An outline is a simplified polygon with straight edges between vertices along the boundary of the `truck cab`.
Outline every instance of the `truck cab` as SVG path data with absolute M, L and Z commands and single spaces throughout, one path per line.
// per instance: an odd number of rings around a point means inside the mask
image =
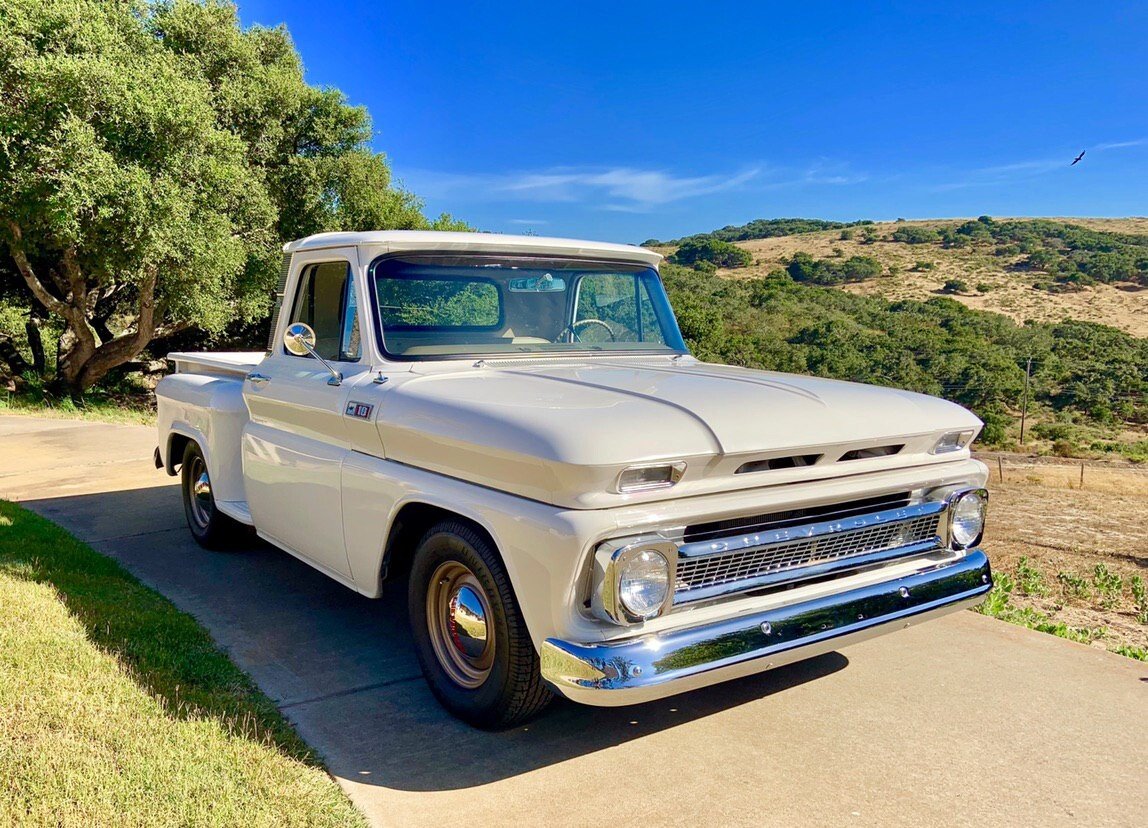
M 322 234 L 285 245 L 282 277 L 266 352 L 170 354 L 176 370 L 158 385 L 159 441 L 157 464 L 180 476 L 189 529 L 203 546 L 217 549 L 252 531 L 364 596 L 406 590 L 414 645 L 430 688 L 449 711 L 480 727 L 505 727 L 537 713 L 555 692 L 587 704 L 614 705 L 650 700 L 794 661 L 974 603 L 992 587 L 988 560 L 979 547 L 987 507 L 986 470 L 968 451 L 982 423 L 969 412 L 944 400 L 894 389 L 703 363 L 689 355 L 658 273 L 660 255 L 640 247 L 573 240 L 466 233 L 382 231 Z

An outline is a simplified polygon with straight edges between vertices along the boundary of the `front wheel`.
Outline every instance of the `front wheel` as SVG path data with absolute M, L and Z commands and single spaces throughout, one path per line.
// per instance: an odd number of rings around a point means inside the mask
M 419 541 L 409 578 L 409 610 L 412 633 L 423 674 L 438 701 L 456 717 L 483 729 L 505 728 L 525 720 L 543 709 L 553 696 L 542 680 L 539 660 L 527 632 L 505 570 L 495 550 L 477 531 L 462 522 L 446 521 L 435 526 Z

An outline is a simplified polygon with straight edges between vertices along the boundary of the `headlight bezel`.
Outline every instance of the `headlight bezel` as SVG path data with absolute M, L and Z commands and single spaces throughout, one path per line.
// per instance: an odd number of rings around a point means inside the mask
M 989 491 L 984 488 L 963 488 L 949 493 L 945 496 L 946 512 L 945 525 L 948 544 L 951 548 L 962 551 L 974 548 L 983 540 L 987 519 L 987 509 L 989 501 Z M 978 531 L 967 542 L 958 539 L 954 530 L 954 523 L 957 517 L 959 504 L 963 501 L 970 501 L 974 498 L 979 500 L 979 515 L 980 525 Z
M 603 543 L 595 554 L 595 567 L 594 586 L 591 599 L 591 609 L 598 617 L 620 625 L 637 624 L 662 616 L 672 608 L 676 575 L 677 545 L 658 535 Z M 654 552 L 665 561 L 666 581 L 666 593 L 661 604 L 646 614 L 636 612 L 624 602 L 622 591 L 622 579 L 628 568 L 644 552 Z

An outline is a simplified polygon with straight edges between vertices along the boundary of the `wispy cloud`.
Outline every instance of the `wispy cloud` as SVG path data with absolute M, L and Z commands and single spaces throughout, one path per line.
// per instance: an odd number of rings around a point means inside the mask
M 1069 167 L 1072 157 L 1066 154 L 1056 157 L 1037 158 L 1004 164 L 969 169 L 960 180 L 937 185 L 932 190 L 940 192 L 979 186 L 989 186 L 1014 180 L 1038 176 Z M 1143 146 L 1148 146 L 1148 137 L 1133 140 L 1102 143 L 1084 148 L 1086 152 L 1099 152 Z
M 737 190 L 767 190 L 790 187 L 847 185 L 867 180 L 867 176 L 853 172 L 847 166 L 821 160 L 805 168 L 773 168 L 760 164 L 725 173 L 690 175 L 664 170 L 618 166 L 596 168 L 562 167 L 493 173 L 452 173 L 428 170 L 407 170 L 403 176 L 404 184 L 427 197 L 476 202 L 583 203 L 602 210 L 639 213 L 700 197 Z M 512 219 L 514 224 L 540 224 L 545 222 Z
M 571 202 L 601 200 L 627 208 L 647 208 L 737 188 L 759 176 L 760 168 L 751 168 L 732 173 L 697 176 L 680 175 L 662 170 L 651 170 L 628 167 L 600 168 L 578 168 L 556 167 L 538 171 L 521 171 L 502 173 L 447 173 L 423 170 L 408 171 L 404 179 L 415 186 L 421 194 L 435 197 L 482 201 Z
M 1141 138 L 1139 139 L 1116 142 L 1104 143 L 1094 146 L 1095 151 L 1103 151 L 1107 150 L 1128 148 L 1148 145 L 1148 138 Z
M 536 225 L 544 225 L 549 224 L 549 220 L 539 219 L 531 219 L 516 218 L 508 220 L 508 223 L 515 225 L 529 226 Z

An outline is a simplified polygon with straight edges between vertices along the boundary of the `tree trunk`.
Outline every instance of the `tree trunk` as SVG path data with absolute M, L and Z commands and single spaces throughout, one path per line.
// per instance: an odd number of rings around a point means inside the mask
M 32 368 L 17 350 L 9 337 L 5 335 L 0 335 L 0 361 L 3 361 L 8 367 L 14 379 L 19 378 L 24 374 L 32 370 Z
M 120 364 L 130 361 L 140 354 L 157 333 L 159 317 L 155 299 L 157 276 L 155 271 L 149 272 L 138 286 L 139 306 L 136 331 L 98 342 L 90 317 L 96 303 L 78 263 L 75 250 L 69 247 L 62 252 L 58 270 L 49 268 L 49 274 L 56 289 L 63 298 L 58 298 L 37 275 L 23 248 L 21 227 L 9 220 L 8 227 L 12 237 L 9 247 L 17 268 L 37 301 L 49 312 L 57 314 L 64 320 L 66 327 L 57 364 L 56 387 L 76 399 Z
M 25 328 L 32 360 L 32 369 L 41 377 L 46 371 L 46 357 L 40 327 L 43 318 L 42 313 L 36 305 L 32 305 L 29 312 L 29 317 L 26 323 Z

